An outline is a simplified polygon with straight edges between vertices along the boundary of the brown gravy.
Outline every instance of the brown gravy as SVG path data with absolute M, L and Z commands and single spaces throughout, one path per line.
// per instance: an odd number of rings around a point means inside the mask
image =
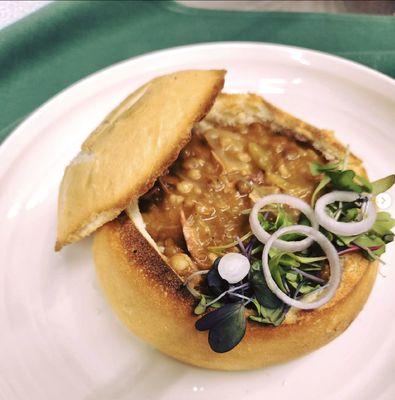
M 167 174 L 159 179 L 151 190 L 140 199 L 140 207 L 147 229 L 165 256 L 169 258 L 170 265 L 182 276 L 186 276 L 197 268 L 207 268 L 217 256 L 208 248 L 233 242 L 236 236 L 241 237 L 249 231 L 248 212 L 253 203 L 253 199 L 269 194 L 279 192 L 287 193 L 309 201 L 312 193 L 318 182 L 310 173 L 308 165 L 312 162 L 322 162 L 322 157 L 310 147 L 300 143 L 291 138 L 274 133 L 266 125 L 255 123 L 247 127 L 227 129 L 194 130 L 191 141 L 183 150 Z

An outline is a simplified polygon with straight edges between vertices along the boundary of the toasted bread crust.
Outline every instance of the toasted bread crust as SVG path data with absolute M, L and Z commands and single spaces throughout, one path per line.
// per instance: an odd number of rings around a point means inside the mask
M 134 223 L 126 215 L 117 219 L 120 225 L 119 234 L 119 240 L 123 249 L 128 249 L 125 253 L 129 264 L 138 265 L 147 280 L 155 283 L 155 285 L 159 285 L 164 288 L 166 292 L 166 296 L 174 296 L 177 300 L 187 304 L 190 307 L 195 301 L 187 289 L 182 286 L 182 282 L 176 273 L 164 263 L 164 261 L 156 251 L 153 252 L 151 246 L 136 227 Z
M 325 306 L 313 311 L 290 311 L 284 323 L 278 327 L 270 327 L 248 321 L 246 334 L 241 343 L 228 353 L 220 354 L 213 352 L 207 344 L 207 332 L 198 332 L 194 327 L 197 317 L 193 314 L 194 298 L 182 288 L 182 282 L 143 236 L 132 220 L 123 217 L 105 225 L 96 232 L 93 249 L 97 273 L 105 294 L 119 317 L 131 331 L 163 352 L 183 362 L 211 369 L 238 370 L 257 368 L 292 359 L 315 350 L 332 340 L 346 329 L 362 308 L 368 297 L 374 283 L 377 272 L 378 262 L 370 263 L 359 254 L 350 254 L 342 257 L 344 270 L 341 284 L 334 298 Z M 270 122 L 279 133 L 289 135 L 299 141 L 308 142 L 329 160 L 344 157 L 345 149 L 328 131 L 320 130 L 282 111 L 255 95 L 231 95 L 221 94 L 210 112 L 200 124 L 225 126 L 256 122 Z M 348 166 L 360 174 L 365 174 L 361 161 L 351 154 Z
M 155 181 L 175 160 L 181 150 L 190 139 L 192 126 L 206 115 L 223 86 L 225 71 L 219 70 L 192 70 L 179 72 L 154 79 L 127 97 L 116 109 L 112 111 L 84 143 L 81 151 L 66 169 L 59 192 L 57 241 L 54 250 L 59 250 L 65 245 L 76 241 L 88 235 L 105 223 L 117 217 L 128 205 L 131 201 L 147 191 Z
M 231 370 L 240 370 L 257 368 L 289 360 L 311 352 L 332 340 L 345 330 L 355 318 L 368 298 L 377 273 L 377 263 L 370 263 L 357 254 L 344 256 L 344 274 L 340 289 L 334 299 L 324 307 L 311 311 L 300 311 L 289 321 L 277 327 L 269 327 L 248 321 L 246 334 L 240 344 L 228 353 L 220 354 L 213 352 L 207 344 L 207 332 L 199 332 L 194 327 L 197 318 L 193 313 L 194 298 L 183 289 L 181 281 L 144 239 L 131 220 L 121 220 L 120 218 L 105 225 L 96 232 L 93 250 L 96 268 L 100 283 L 112 307 L 126 326 L 138 336 L 163 352 L 183 362 L 210 369 Z

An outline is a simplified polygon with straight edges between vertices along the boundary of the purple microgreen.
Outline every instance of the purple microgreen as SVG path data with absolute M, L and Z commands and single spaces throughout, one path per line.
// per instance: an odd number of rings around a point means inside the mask
M 303 279 L 298 285 L 296 288 L 295 292 L 293 296 L 294 299 L 297 299 L 297 297 L 302 287 L 304 286 L 305 282 Z
M 209 330 L 208 341 L 212 350 L 218 353 L 223 353 L 231 350 L 241 341 L 244 336 L 246 329 L 245 306 L 240 300 L 239 302 L 227 304 L 220 308 L 205 315 L 196 322 L 195 326 L 197 330 L 202 331 Z
M 310 280 L 315 282 L 324 284 L 325 282 L 326 281 L 314 275 L 310 274 L 295 267 L 291 267 L 291 269 L 301 275 Z
M 236 241 L 238 246 L 240 250 L 244 256 L 247 256 L 246 248 L 245 247 L 239 236 L 236 236 Z
M 361 247 L 356 245 L 353 245 L 343 250 L 338 252 L 338 256 L 343 255 L 355 252 L 362 250 L 366 250 L 365 249 Z M 368 248 L 370 251 L 375 251 L 381 248 L 384 245 L 380 245 L 378 246 L 372 246 Z
M 252 253 L 255 243 L 256 245 L 257 240 L 255 236 L 253 236 L 248 244 L 246 248 L 247 252 L 247 257 L 250 261 Z

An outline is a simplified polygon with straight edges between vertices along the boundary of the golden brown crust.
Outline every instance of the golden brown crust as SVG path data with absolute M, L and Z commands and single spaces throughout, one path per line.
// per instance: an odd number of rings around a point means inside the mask
M 322 154 L 323 154 L 328 161 L 344 157 L 345 153 L 345 149 L 343 145 L 336 140 L 332 131 L 317 128 L 307 123 L 276 107 L 263 99 L 259 98 L 270 111 L 273 117 L 273 128 L 281 133 L 303 142 L 311 143 L 314 148 Z
M 234 94 L 220 93 L 217 98 L 216 101 L 210 111 L 201 123 L 203 126 L 212 125 L 219 125 L 223 127 L 256 122 L 270 123 L 272 129 L 280 134 L 289 136 L 300 142 L 308 143 L 320 153 L 329 161 L 343 158 L 346 152 L 346 147 L 336 139 L 333 132 L 325 129 L 319 129 L 305 122 L 282 110 L 255 94 Z M 362 167 L 361 160 L 351 153 L 350 162 L 350 168 L 358 170 Z
M 142 235 L 133 222 L 127 219 L 118 219 L 103 226 L 95 235 L 93 252 L 98 275 L 105 293 L 119 317 L 131 331 L 163 352 L 184 362 L 211 369 L 232 370 L 252 369 L 288 360 L 309 353 L 332 340 L 347 328 L 361 310 L 369 295 L 377 273 L 377 263 L 370 263 L 358 254 L 344 256 L 344 272 L 340 287 L 331 302 L 319 309 L 311 311 L 290 311 L 284 324 L 278 327 L 266 327 L 254 322 L 248 322 L 245 336 L 240 344 L 228 353 L 220 354 L 213 352 L 207 344 L 207 332 L 198 332 L 194 327 L 197 317 L 193 315 L 194 300 L 189 293 L 181 289 L 182 282 Z M 271 122 L 282 134 L 293 135 L 298 140 L 310 142 L 318 150 L 324 152 L 329 159 L 342 157 L 346 150 L 331 134 L 313 127 L 279 110 L 256 95 L 227 95 L 221 94 L 210 113 L 200 124 L 230 125 L 257 122 Z M 350 156 L 351 167 L 360 173 L 364 172 L 362 164 L 355 156 Z
M 88 235 L 100 226 L 113 219 L 122 212 L 133 199 L 137 198 L 151 187 L 156 179 L 174 162 L 180 151 L 190 139 L 193 124 L 203 118 L 211 107 L 217 95 L 223 87 L 225 71 L 219 70 L 190 70 L 167 75 L 154 79 L 134 92 L 109 114 L 101 124 L 82 145 L 82 150 L 66 169 L 60 188 L 58 206 L 58 224 L 56 250 L 60 250 L 65 245 L 78 240 Z
M 102 287 L 111 305 L 120 318 L 131 331 L 161 351 L 175 358 L 187 363 L 211 369 L 232 370 L 251 369 L 285 361 L 308 353 L 326 344 L 344 331 L 355 318 L 365 303 L 375 280 L 377 269 L 377 263 L 370 263 L 357 254 L 345 256 L 344 275 L 341 286 L 336 296 L 329 304 L 319 310 L 299 312 L 295 319 L 278 327 L 267 327 L 249 321 L 245 336 L 239 345 L 228 353 L 220 354 L 213 352 L 207 344 L 207 332 L 198 332 L 194 327 L 197 317 L 192 314 L 194 299 L 188 293 L 181 289 L 181 281 L 164 262 L 157 253 L 152 250 L 131 221 L 122 221 L 118 219 L 105 225 L 96 232 L 93 250 L 97 273 Z
M 168 295 L 176 296 L 178 302 L 181 296 L 190 305 L 194 302 L 188 290 L 181 289 L 182 283 L 180 279 L 176 273 L 164 263 L 164 261 L 157 252 L 153 252 L 150 245 L 135 226 L 135 225 L 128 217 L 124 216 L 118 219 L 121 226 L 119 230 L 119 240 L 125 252 L 128 262 L 133 265 L 138 265 L 144 273 L 146 279 L 166 288 Z

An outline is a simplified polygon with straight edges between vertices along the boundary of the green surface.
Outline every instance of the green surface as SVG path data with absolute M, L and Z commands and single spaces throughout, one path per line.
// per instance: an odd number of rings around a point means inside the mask
M 276 13 L 200 10 L 189 8 L 168 1 L 152 2 L 148 1 L 68 2 L 63 1 L 50 5 L 0 32 L 0 142 L 27 115 L 52 96 L 76 81 L 96 71 L 121 60 L 151 51 L 186 44 L 215 41 L 257 41 L 289 44 L 324 51 L 357 61 L 394 77 L 395 73 L 395 17 L 336 14 Z

